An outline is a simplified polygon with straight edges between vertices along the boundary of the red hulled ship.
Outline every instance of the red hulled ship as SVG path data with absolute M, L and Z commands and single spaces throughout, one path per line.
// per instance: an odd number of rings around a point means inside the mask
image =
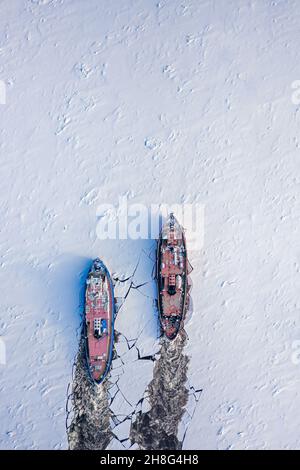
M 95 383 L 100 384 L 106 376 L 110 368 L 113 352 L 115 307 L 113 285 L 109 272 L 103 262 L 98 258 L 94 260 L 86 281 L 85 306 L 85 327 L 86 353 L 89 372 L 91 378 Z
M 167 338 L 171 340 L 175 338 L 182 327 L 188 304 L 188 265 L 185 236 L 183 229 L 172 213 L 162 228 L 158 242 L 157 255 L 157 272 L 158 294 L 158 305 L 161 327 L 163 332 Z

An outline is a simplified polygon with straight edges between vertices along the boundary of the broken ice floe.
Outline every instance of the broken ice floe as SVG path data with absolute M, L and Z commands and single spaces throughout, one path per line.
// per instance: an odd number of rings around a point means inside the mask
M 142 251 L 131 274 L 113 273 L 118 308 L 115 323 L 115 336 L 114 355 L 110 372 L 103 385 L 97 386 L 90 381 L 87 372 L 86 359 L 84 353 L 84 343 L 82 337 L 74 372 L 72 389 L 67 406 L 67 429 L 70 449 L 132 449 L 136 448 L 153 449 L 180 449 L 184 440 L 187 428 L 193 416 L 201 391 L 187 385 L 187 370 L 189 359 L 183 352 L 187 339 L 183 330 L 173 343 L 160 337 L 158 314 L 156 306 L 156 286 L 154 276 L 154 259 L 150 252 Z

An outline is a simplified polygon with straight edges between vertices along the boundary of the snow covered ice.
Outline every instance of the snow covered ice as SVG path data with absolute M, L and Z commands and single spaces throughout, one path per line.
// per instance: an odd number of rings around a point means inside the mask
M 69 446 L 65 427 L 67 386 L 72 381 L 72 365 L 78 349 L 83 301 L 84 281 L 92 259 L 100 256 L 116 278 L 130 277 L 141 257 L 134 281 L 137 286 L 146 282 L 140 290 L 132 288 L 117 318 L 118 331 L 138 342 L 130 351 L 121 335 L 117 348 L 123 362 L 120 383 L 126 398 L 123 406 L 119 395 L 113 404 L 113 413 L 132 413 L 129 404 L 135 407 L 153 378 L 154 362 L 148 361 L 143 369 L 137 358 L 159 353 L 151 262 L 145 255 L 153 250 L 153 240 L 99 240 L 96 231 L 99 218 L 113 215 L 98 212 L 100 203 L 117 204 L 120 196 L 126 195 L 130 204 L 197 203 L 205 205 L 204 248 L 191 251 L 193 313 L 186 325 L 188 340 L 183 353 L 189 357 L 187 376 L 190 397 L 177 434 L 185 449 L 300 449 L 300 399 L 300 330 L 299 323 L 300 301 L 299 223 L 300 215 L 299 65 L 300 61 L 299 3 L 295 0 L 95 0 L 13 0 L 0 2 L 0 151 L 1 191 L 0 270 L 1 300 L 0 323 L 0 449 L 64 449 Z M 127 419 L 116 429 L 117 440 L 110 443 L 110 448 L 128 447 L 129 424 Z M 145 401 L 142 412 L 149 410 Z

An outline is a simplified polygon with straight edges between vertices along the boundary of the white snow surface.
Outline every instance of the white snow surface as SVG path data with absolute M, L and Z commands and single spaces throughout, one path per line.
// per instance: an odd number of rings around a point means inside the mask
M 191 359 L 188 373 L 189 383 L 203 390 L 184 440 L 185 449 L 300 449 L 300 365 L 292 358 L 294 341 L 299 340 L 300 284 L 299 238 L 300 202 L 299 105 L 293 104 L 291 83 L 300 78 L 300 13 L 298 0 L 1 0 L 0 5 L 0 79 L 6 83 L 6 104 L 0 104 L 1 195 L 0 270 L 1 299 L 0 336 L 6 347 L 6 365 L 0 363 L 0 449 L 66 449 L 65 414 L 66 388 L 70 381 L 82 310 L 82 290 L 91 259 L 99 255 L 114 274 L 131 275 L 142 251 L 148 252 L 154 241 L 116 240 L 101 241 L 96 237 L 97 207 L 101 202 L 117 204 L 119 196 L 128 195 L 130 203 L 200 203 L 205 205 L 205 240 L 203 249 L 191 252 L 193 314 L 186 327 L 189 339 L 186 350 Z M 129 363 L 122 379 L 127 400 L 136 402 L 151 378 L 153 364 Z M 136 325 L 149 323 L 143 333 L 145 354 L 156 340 L 155 316 L 141 294 L 134 290 L 131 320 Z M 153 296 L 153 284 L 143 286 L 143 294 Z M 122 308 L 118 320 L 121 329 L 131 329 L 122 319 Z M 128 430 L 128 421 L 119 430 L 123 438 Z M 150 264 L 144 261 L 145 273 L 151 277 Z M 142 269 L 138 282 L 147 280 Z

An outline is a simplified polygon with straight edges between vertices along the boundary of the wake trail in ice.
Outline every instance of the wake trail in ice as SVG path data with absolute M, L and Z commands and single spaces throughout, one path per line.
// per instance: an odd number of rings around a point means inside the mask
M 105 449 L 109 443 L 112 437 L 112 433 L 110 423 L 111 414 L 109 408 L 109 399 L 108 388 L 109 384 L 106 380 L 99 388 L 91 382 L 87 373 L 87 369 L 84 340 L 83 335 L 80 342 L 79 350 L 76 362 L 72 390 L 70 397 L 72 405 L 72 419 L 69 426 L 67 422 L 67 430 L 69 446 L 70 450 L 96 450 Z
M 154 376 L 145 393 L 145 399 L 148 401 L 150 409 L 145 412 L 140 412 L 132 424 L 130 436 L 133 443 L 137 444 L 139 448 L 148 450 L 152 449 L 156 450 L 163 449 L 181 449 L 182 445 L 177 436 L 179 423 L 185 411 L 185 407 L 188 401 L 189 391 L 186 386 L 187 378 L 187 369 L 189 361 L 188 357 L 183 352 L 187 338 L 183 329 L 174 341 L 171 342 L 163 337 L 161 340 L 161 347 L 160 356 L 155 365 L 154 370 Z

